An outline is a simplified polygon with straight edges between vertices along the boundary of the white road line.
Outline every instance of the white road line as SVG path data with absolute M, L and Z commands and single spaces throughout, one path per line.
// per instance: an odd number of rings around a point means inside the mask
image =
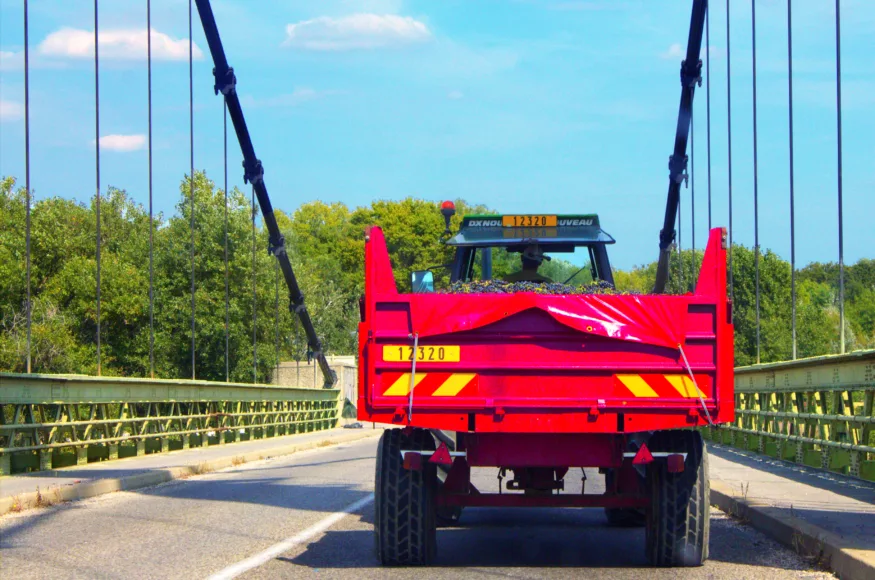
M 246 572 L 264 564 L 296 546 L 305 542 L 334 525 L 347 515 L 355 512 L 374 501 L 374 494 L 370 495 L 349 505 L 342 510 L 331 515 L 303 531 L 272 546 L 261 552 L 228 567 L 210 576 L 208 580 L 229 580 L 237 577 Z

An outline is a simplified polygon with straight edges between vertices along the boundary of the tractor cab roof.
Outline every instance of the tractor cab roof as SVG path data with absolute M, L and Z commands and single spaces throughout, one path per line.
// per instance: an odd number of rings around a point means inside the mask
M 552 252 L 573 252 L 575 247 L 596 244 L 612 244 L 616 241 L 600 228 L 598 216 L 594 214 L 584 214 L 562 215 L 528 214 L 524 215 L 470 215 L 464 217 L 459 233 L 446 242 L 452 246 L 487 247 L 517 247 L 535 243 Z

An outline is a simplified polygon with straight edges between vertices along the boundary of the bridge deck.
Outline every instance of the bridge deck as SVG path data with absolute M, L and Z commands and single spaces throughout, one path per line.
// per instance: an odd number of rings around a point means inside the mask
M 805 468 L 721 446 L 711 445 L 711 479 L 715 489 L 733 490 L 735 495 L 778 516 L 792 516 L 839 538 L 840 548 L 853 549 L 858 560 L 872 562 L 866 574 L 875 574 L 875 484 Z M 0 478 L 0 506 L 11 496 L 21 497 L 38 486 L 49 502 L 58 501 L 53 489 L 60 485 L 70 489 L 84 485 L 95 485 L 125 477 L 131 485 L 121 485 L 122 489 L 145 485 L 149 477 L 162 476 L 168 481 L 171 474 L 187 467 L 198 471 L 200 466 L 232 465 L 245 457 L 247 461 L 289 453 L 292 444 L 302 448 L 322 447 L 323 442 L 372 437 L 377 434 L 368 426 L 364 429 L 343 429 L 244 442 L 234 445 L 192 449 L 164 454 L 156 454 L 112 462 L 104 462 L 41 473 Z M 372 475 L 372 460 L 362 476 L 363 485 Z M 596 510 L 588 510 L 584 520 L 599 520 Z M 594 473 L 590 475 L 592 485 L 600 486 L 599 476 Z M 368 443 L 365 453 L 372 458 L 373 444 Z M 712 538 L 712 543 L 718 541 L 719 534 Z

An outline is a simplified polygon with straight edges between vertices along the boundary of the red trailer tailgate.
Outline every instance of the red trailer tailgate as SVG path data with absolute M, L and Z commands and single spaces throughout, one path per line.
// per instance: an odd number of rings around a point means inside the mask
M 366 296 L 360 333 L 360 372 L 359 415 L 361 419 L 451 430 L 517 432 L 626 432 L 699 425 L 732 420 L 732 335 L 725 289 L 725 277 L 725 257 L 720 230 L 713 230 L 697 291 L 685 296 L 643 295 L 435 294 L 401 294 L 384 282 L 393 279 L 380 229 L 372 228 L 366 247 Z M 417 351 L 415 369 L 413 362 L 414 343 Z

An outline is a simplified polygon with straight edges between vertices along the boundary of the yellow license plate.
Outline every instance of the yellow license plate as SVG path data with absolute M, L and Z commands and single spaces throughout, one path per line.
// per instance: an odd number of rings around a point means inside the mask
M 557 227 L 557 215 L 512 215 L 502 217 L 502 225 L 505 227 Z
M 449 346 L 419 346 L 416 358 L 417 362 L 425 362 L 448 363 L 460 361 L 460 345 Z M 413 362 L 413 347 L 402 345 L 383 345 L 383 361 L 388 362 Z

